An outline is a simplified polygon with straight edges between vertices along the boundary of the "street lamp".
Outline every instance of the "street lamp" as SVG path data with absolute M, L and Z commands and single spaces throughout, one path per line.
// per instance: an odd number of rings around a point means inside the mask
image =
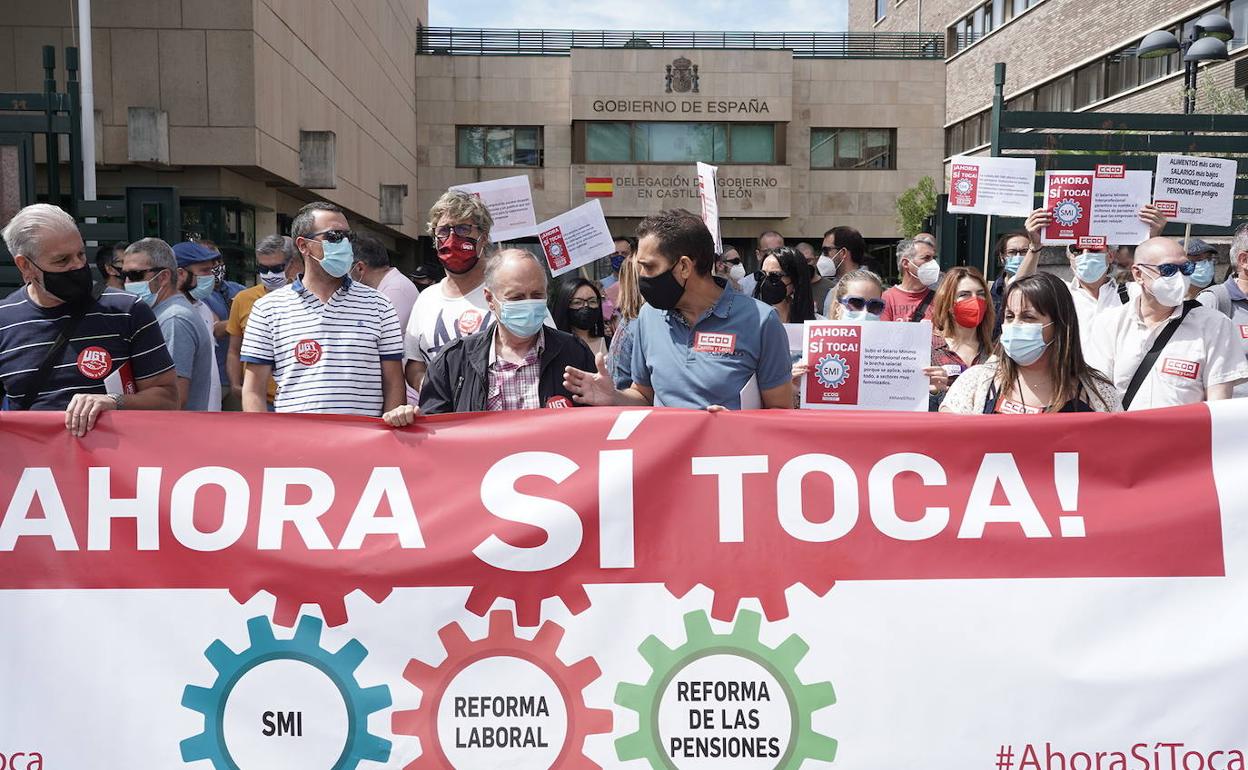
M 1137 58 L 1143 59 L 1166 57 L 1182 51 L 1185 70 L 1184 83 L 1184 114 L 1195 113 L 1198 63 L 1202 61 L 1223 61 L 1229 58 L 1226 42 L 1234 37 L 1234 31 L 1230 22 L 1220 14 L 1210 13 L 1199 18 L 1194 24 L 1192 30 L 1184 41 L 1180 42 L 1173 33 L 1165 30 L 1154 31 L 1145 36 L 1137 50 Z

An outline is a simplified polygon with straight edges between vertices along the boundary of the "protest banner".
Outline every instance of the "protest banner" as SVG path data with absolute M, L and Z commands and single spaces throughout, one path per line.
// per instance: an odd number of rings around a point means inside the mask
M 1158 156 L 1153 192 L 1154 204 L 1172 221 L 1193 224 L 1227 226 L 1231 225 L 1237 169 L 1237 160 L 1163 154 Z
M 108 412 L 84 439 L 72 438 L 57 413 L 0 413 L 0 667 L 4 706 L 0 743 L 5 768 L 486 768 L 979 768 L 1243 768 L 1242 686 L 1248 677 L 1248 499 L 1243 493 L 1248 403 L 1228 401 L 1145 412 L 1037 417 L 585 409 L 438 416 L 397 432 L 363 417 Z
M 813 321 L 804 324 L 803 353 L 809 371 L 800 381 L 800 408 L 805 409 L 844 409 L 923 411 L 928 409 L 929 380 L 922 370 L 930 365 L 932 328 L 930 320 L 914 323 L 863 323 L 832 321 Z
M 717 167 L 701 162 L 697 162 L 698 193 L 701 205 L 701 216 L 712 236 L 716 255 L 723 253 L 723 248 L 719 224 L 719 217 L 716 186 Z
M 547 266 L 553 276 L 557 276 L 610 255 L 615 248 L 611 233 L 607 226 L 600 202 L 595 199 L 539 224 L 537 231 Z
M 1072 243 L 1082 236 L 1101 236 L 1114 245 L 1137 245 L 1148 237 L 1148 226 L 1139 219 L 1139 210 L 1151 201 L 1150 172 L 1126 170 L 1121 164 L 1099 164 L 1094 171 L 1048 171 L 1045 176 L 1045 206 L 1051 211 L 1054 222 L 1042 230 L 1042 243 L 1049 245 Z
M 957 156 L 951 159 L 951 175 L 947 211 L 951 213 L 968 213 L 1027 217 L 1035 208 L 1035 184 L 1036 162 L 1034 158 L 1016 158 Z
M 493 221 L 491 238 L 498 243 L 533 235 L 537 230 L 536 217 L 529 176 L 519 175 L 506 178 L 453 186 L 449 189 L 466 192 L 480 198 L 488 210 Z

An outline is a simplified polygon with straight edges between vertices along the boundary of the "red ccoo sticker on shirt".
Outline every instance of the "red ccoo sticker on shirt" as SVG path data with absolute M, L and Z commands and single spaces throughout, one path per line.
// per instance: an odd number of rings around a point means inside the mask
M 1179 205 L 1177 201 L 1167 200 L 1155 200 L 1153 205 L 1158 211 L 1169 219 L 1177 218 L 1179 211 Z
M 697 332 L 695 336 L 693 350 L 699 352 L 718 354 L 731 354 L 735 352 L 736 334 L 724 333 Z
M 480 311 L 476 309 L 469 309 L 464 311 L 456 321 L 456 327 L 462 336 L 466 336 L 476 333 L 481 327 L 485 315 Z
M 560 228 L 555 227 L 540 234 L 540 241 L 550 270 L 555 271 L 565 267 L 571 264 L 571 258 Z
M 1199 362 L 1173 358 L 1167 358 L 1163 360 L 1162 372 L 1191 379 L 1195 379 L 1198 377 L 1200 366 Z
M 322 347 L 316 340 L 306 339 L 298 342 L 295 349 L 295 357 L 298 362 L 305 366 L 311 366 L 317 363 L 322 357 Z
M 107 350 L 98 346 L 91 346 L 81 351 L 77 358 L 77 368 L 83 376 L 95 380 L 105 379 L 110 373 L 112 366 L 111 356 Z
M 1243 324 L 1239 326 L 1241 338 L 1248 339 L 1248 324 Z

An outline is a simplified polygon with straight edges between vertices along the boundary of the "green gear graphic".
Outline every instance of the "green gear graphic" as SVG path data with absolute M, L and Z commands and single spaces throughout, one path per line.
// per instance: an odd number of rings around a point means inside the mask
M 675 649 L 669 648 L 655 636 L 648 637 L 638 649 L 652 668 L 652 675 L 645 684 L 620 683 L 616 689 L 615 703 L 639 713 L 638 732 L 616 739 L 616 752 L 621 761 L 646 758 L 654 770 L 679 770 L 663 749 L 658 723 L 659 704 L 664 691 L 678 672 L 701 657 L 725 654 L 743 657 L 765 668 L 780 684 L 788 703 L 792 724 L 788 746 L 775 768 L 799 768 L 806 758 L 834 762 L 837 749 L 837 740 L 814 731 L 812 724 L 813 713 L 836 702 L 832 683 L 803 684 L 795 670 L 810 648 L 798 635 L 791 635 L 775 649 L 765 646 L 759 638 L 762 616 L 757 612 L 742 610 L 729 634 L 715 634 L 705 611 L 694 611 L 683 616 L 687 637 L 685 644 Z

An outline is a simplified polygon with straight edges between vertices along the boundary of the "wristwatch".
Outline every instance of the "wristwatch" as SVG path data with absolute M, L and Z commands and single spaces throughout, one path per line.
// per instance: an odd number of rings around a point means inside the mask
M 124 399 L 124 395 L 120 393 L 109 393 L 108 395 L 114 403 L 114 408 L 118 410 L 123 409 Z

